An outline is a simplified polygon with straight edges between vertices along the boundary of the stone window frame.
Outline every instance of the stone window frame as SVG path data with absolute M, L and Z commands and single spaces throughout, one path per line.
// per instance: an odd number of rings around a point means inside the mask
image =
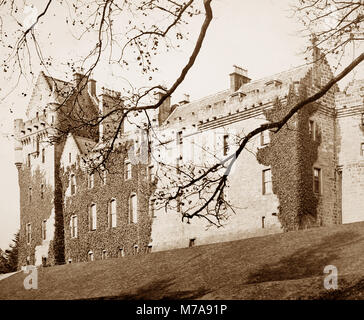
M 314 167 L 313 170 L 313 192 L 318 195 L 322 194 L 322 172 L 321 168 L 317 167 Z
M 124 175 L 124 179 L 125 181 L 128 180 L 132 179 L 132 165 L 130 160 L 128 159 L 124 161 L 124 171 L 125 169 Z
M 32 236 L 31 223 L 27 223 L 26 226 L 26 240 L 28 245 L 30 245 L 31 244 Z
M 73 195 L 77 193 L 76 174 L 72 173 L 70 175 L 70 194 Z M 74 181 L 74 185 L 73 183 Z
M 102 260 L 106 260 L 108 258 L 107 251 L 108 250 L 104 249 L 102 251 L 101 258 Z
M 271 168 L 267 168 L 262 170 L 262 194 L 264 195 L 268 195 L 273 193 L 272 188 L 272 181 Z M 271 173 L 270 174 L 270 178 L 268 181 L 266 175 L 267 172 Z M 269 186 L 271 187 L 266 187 Z
M 88 261 L 95 261 L 95 259 L 94 254 L 92 250 L 89 250 L 88 255 Z
M 88 189 L 90 189 L 94 188 L 94 183 L 95 185 L 94 180 L 95 180 L 94 177 L 94 173 L 90 173 L 89 175 L 88 173 Z
M 134 192 L 132 192 L 129 197 L 129 202 L 128 200 L 129 206 L 129 224 L 136 224 L 138 221 L 138 198 L 136 193 Z M 135 210 L 131 209 L 134 207 L 133 204 L 133 199 L 135 196 Z
M 45 218 L 43 221 L 42 219 L 41 228 L 41 233 L 42 239 L 43 241 L 47 239 L 47 237 L 46 233 L 47 229 L 46 225 L 47 221 Z
M 97 229 L 97 207 L 96 203 L 91 203 L 89 207 L 89 231 L 96 231 Z M 95 207 L 95 216 L 93 216 L 93 207 Z
M 223 156 L 227 156 L 229 151 L 229 134 L 224 134 L 223 137 Z
M 108 226 L 111 230 L 111 228 L 116 228 L 117 226 L 117 199 L 115 198 L 111 198 L 108 203 Z M 115 202 L 115 212 L 113 215 L 112 211 L 112 203 Z M 115 223 L 113 226 L 113 216 L 115 217 Z
M 78 216 L 74 214 L 70 218 L 70 232 L 71 238 L 78 238 Z
M 268 130 L 265 130 L 261 132 L 260 137 L 260 144 L 261 146 L 265 146 L 269 144 L 270 143 L 270 139 L 269 132 Z

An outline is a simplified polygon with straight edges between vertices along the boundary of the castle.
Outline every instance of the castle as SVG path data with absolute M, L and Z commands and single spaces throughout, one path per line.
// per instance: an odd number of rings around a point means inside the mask
M 252 139 L 234 165 L 225 197 L 233 204 L 235 209 L 222 228 L 207 227 L 204 219 L 192 219 L 189 224 L 182 222 L 178 207 L 167 210 L 155 206 L 154 189 L 166 182 L 160 162 L 169 162 L 178 167 L 183 163 L 213 163 L 213 159 L 222 159 L 235 150 L 240 137 L 264 123 L 277 120 L 297 101 L 314 93 L 332 77 L 330 67 L 325 60 L 309 64 L 254 81 L 249 78 L 246 70 L 236 66 L 230 76 L 230 88 L 199 100 L 190 102 L 188 96 L 178 104 L 171 106 L 171 98 L 166 99 L 160 108 L 149 116 L 155 133 L 149 142 L 155 149 L 147 149 L 146 162 L 133 159 L 134 150 L 140 156 L 143 137 L 125 125 L 108 160 L 109 166 L 102 172 L 90 172 L 83 160 L 96 150 L 102 149 L 103 143 L 116 124 L 111 117 L 92 127 L 80 127 L 51 143 L 49 139 L 60 130 L 66 133 L 77 121 L 76 113 L 85 119 L 109 112 L 116 105 L 122 105 L 118 92 L 103 89 L 101 95 L 96 96 L 96 81 L 90 79 L 83 84 L 83 74 L 75 73 L 73 81 L 67 82 L 52 78 L 40 73 L 26 113 L 27 120 L 15 119 L 15 164 L 18 168 L 20 192 L 20 232 L 19 267 L 27 264 L 48 265 L 89 261 L 245 238 L 298 229 L 360 221 L 364 219 L 364 80 L 352 81 L 342 93 L 336 85 L 322 98 L 301 110 L 277 133 L 267 131 Z M 80 88 L 75 96 L 73 88 Z

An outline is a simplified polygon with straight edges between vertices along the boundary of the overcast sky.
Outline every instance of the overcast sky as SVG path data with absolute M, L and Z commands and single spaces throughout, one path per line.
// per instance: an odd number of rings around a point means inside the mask
M 288 5 L 293 1 L 285 0 L 261 0 L 257 1 L 227 0 L 213 0 L 214 17 L 201 51 L 194 66 L 171 101 L 178 102 L 184 93 L 190 94 L 191 100 L 229 88 L 229 74 L 232 70 L 232 65 L 236 64 L 248 70 L 248 76 L 254 80 L 289 69 L 304 62 L 303 56 L 298 54 L 303 50 L 305 44 L 304 40 L 298 36 L 299 25 L 292 19 L 288 17 Z M 11 139 L 7 134 L 11 134 L 13 119 L 24 116 L 31 90 L 31 82 L 22 80 L 18 88 L 3 101 L 0 106 L 0 166 L 1 170 L 0 189 L 0 248 L 6 248 L 19 227 L 19 203 L 17 173 L 13 160 L 13 147 Z M 60 60 L 66 56 L 78 56 L 80 49 L 74 39 L 66 36 L 67 29 L 58 28 L 57 18 L 52 18 L 47 27 L 49 31 L 53 32 L 55 40 L 48 50 L 48 54 Z M 159 77 L 171 81 L 176 77 L 175 71 L 183 64 L 187 57 L 188 52 L 182 52 L 170 59 L 165 58 L 166 68 L 162 68 Z M 110 76 L 110 69 L 104 69 L 95 73 L 95 78 L 99 87 L 105 85 L 117 91 L 119 82 Z M 0 77 L 1 99 L 9 83 Z M 45 1 L 26 1 L 33 4 L 41 10 L 44 6 Z M 63 74 L 59 67 L 55 75 L 66 80 L 69 75 Z M 28 92 L 27 98 L 22 97 L 21 92 Z M 196 30 L 200 27 L 196 24 Z

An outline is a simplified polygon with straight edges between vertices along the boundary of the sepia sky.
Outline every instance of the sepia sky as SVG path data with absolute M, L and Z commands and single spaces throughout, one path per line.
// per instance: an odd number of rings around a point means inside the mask
M 248 76 L 254 80 L 289 69 L 304 62 L 303 56 L 298 54 L 304 49 L 305 44 L 304 40 L 298 36 L 299 25 L 289 17 L 288 6 L 293 0 L 261 0 L 257 1 L 227 0 L 213 0 L 214 18 L 209 29 L 203 46 L 194 66 L 179 89 L 173 97 L 172 102 L 178 102 L 184 93 L 190 94 L 192 100 L 229 88 L 229 74 L 232 70 L 232 65 L 236 64 L 248 70 Z M 1 170 L 0 189 L 0 248 L 6 249 L 14 234 L 19 229 L 19 203 L 17 175 L 17 171 L 13 161 L 13 147 L 11 138 L 13 118 L 23 117 L 28 103 L 33 79 L 22 79 L 17 88 L 8 95 L 10 89 L 9 80 L 0 75 L 0 124 L 0 166 Z M 74 38 L 69 36 L 67 28 L 59 28 L 60 19 L 65 17 L 53 16 L 47 23 L 47 29 L 53 36 L 52 45 L 44 48 L 49 55 L 60 61 L 72 56 L 76 57 L 80 55 L 81 50 Z M 188 45 L 186 52 L 182 49 L 178 54 L 171 57 L 165 56 L 158 77 L 170 84 L 176 77 L 176 73 L 187 59 L 189 51 Z M 93 73 L 98 87 L 105 86 L 117 90 L 120 83 L 117 77 L 110 76 L 113 68 L 103 68 Z M 62 64 L 54 70 L 55 76 L 70 81 L 70 74 L 62 74 Z M 28 0 L 26 4 L 32 4 L 41 11 L 44 6 L 45 1 L 39 0 L 32 1 Z M 346 83 L 353 78 L 353 72 L 345 79 Z M 27 92 L 27 97 L 22 97 L 21 92 Z M 191 25 L 198 31 L 199 25 Z M 363 67 L 358 71 L 363 76 Z M 41 69 L 34 68 L 37 74 Z M 0 59 L 4 55 L 0 51 Z

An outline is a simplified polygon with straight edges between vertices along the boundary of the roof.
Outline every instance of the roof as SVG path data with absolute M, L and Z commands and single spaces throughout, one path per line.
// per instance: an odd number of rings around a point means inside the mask
M 311 67 L 310 65 L 305 65 L 295 68 L 244 84 L 236 92 L 232 92 L 228 89 L 195 101 L 178 106 L 170 115 L 166 120 L 165 125 L 181 121 L 185 123 L 192 122 L 197 122 L 206 118 L 212 115 L 221 116 L 227 115 L 231 112 L 236 112 L 235 108 L 250 108 L 258 104 L 262 104 L 273 101 L 276 97 L 281 98 L 285 97 L 288 93 L 290 84 L 303 78 L 307 73 Z M 239 106 L 232 103 L 226 103 L 235 95 L 243 95 L 243 99 L 239 102 Z
M 96 144 L 96 142 L 91 139 L 83 137 L 73 135 L 75 141 L 81 153 L 82 154 L 86 154 L 90 152 L 94 147 Z

